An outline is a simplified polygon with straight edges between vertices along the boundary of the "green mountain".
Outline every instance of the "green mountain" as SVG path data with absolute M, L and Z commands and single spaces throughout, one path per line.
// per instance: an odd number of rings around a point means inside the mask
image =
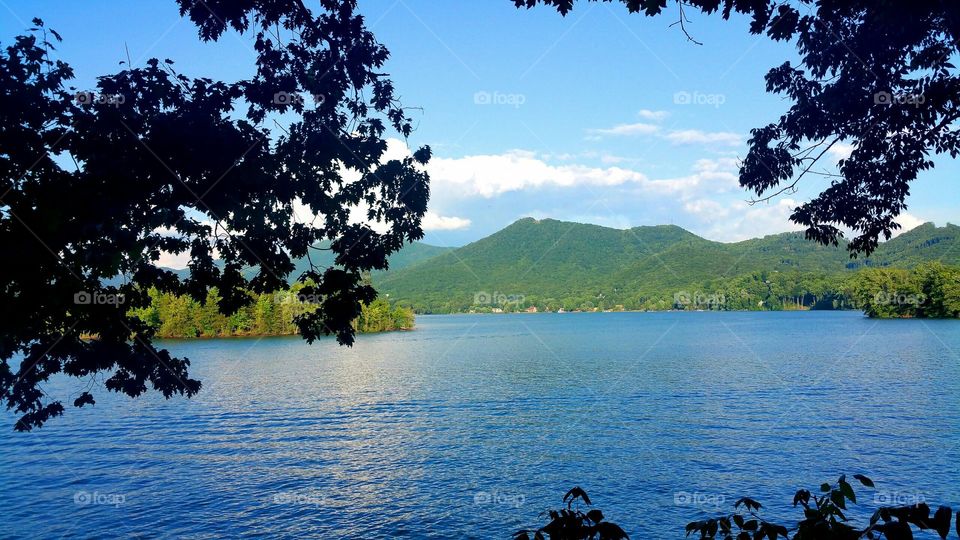
M 389 270 L 394 271 L 401 270 L 450 251 L 452 248 L 435 246 L 419 242 L 414 242 L 404 246 L 401 250 L 393 254 L 388 258 Z M 328 267 L 334 265 L 334 253 L 326 249 L 312 251 L 311 258 L 314 264 L 320 267 Z M 291 275 L 291 281 L 295 280 L 298 276 L 309 269 L 309 262 L 305 257 L 295 261 L 295 268 Z M 320 248 L 329 248 L 329 243 L 323 243 Z M 382 273 L 382 271 L 374 271 L 374 277 Z
M 882 244 L 878 249 L 867 261 L 868 265 L 879 266 L 889 265 L 900 267 L 912 267 L 922 262 L 934 260 L 938 260 L 944 264 L 957 265 L 960 261 L 960 249 L 954 249 L 960 241 L 960 227 L 949 223 L 944 227 L 937 227 L 932 223 L 927 222 Z
M 635 309 L 655 299 L 667 303 L 680 290 L 712 289 L 738 278 L 762 284 L 785 281 L 785 276 L 842 276 L 864 266 L 894 266 L 911 267 L 922 261 L 939 260 L 947 264 L 960 264 L 960 249 L 954 250 L 960 228 L 951 224 L 941 228 L 928 223 L 884 243 L 869 259 L 851 259 L 843 246 L 823 246 L 804 239 L 802 233 L 785 233 L 733 243 L 711 242 L 679 227 L 663 225 L 622 230 L 586 224 L 525 218 L 486 238 L 399 270 L 395 269 L 374 278 L 378 289 L 394 300 L 411 305 L 419 311 L 464 311 L 480 304 L 497 304 L 497 299 L 523 297 L 526 305 L 578 305 L 585 304 L 623 305 Z M 802 298 L 805 292 L 777 295 L 781 300 L 786 296 Z

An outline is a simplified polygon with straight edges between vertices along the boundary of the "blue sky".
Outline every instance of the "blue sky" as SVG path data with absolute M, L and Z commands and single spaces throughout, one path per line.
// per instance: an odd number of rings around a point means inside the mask
M 747 34 L 747 22 L 693 14 L 688 30 L 704 45 L 690 43 L 673 23 L 674 15 L 654 18 L 628 14 L 621 5 L 582 3 L 566 19 L 550 9 L 516 10 L 510 0 L 439 2 L 432 0 L 359 0 L 374 32 L 393 54 L 386 70 L 393 77 L 404 105 L 423 108 L 409 146 L 432 145 L 435 157 L 429 168 L 433 181 L 426 242 L 442 245 L 460 245 L 481 238 L 524 216 L 547 217 L 619 227 L 672 223 L 714 240 L 731 241 L 797 228 L 787 220 L 791 207 L 825 187 L 820 177 L 805 179 L 800 192 L 764 205 L 747 206 L 749 195 L 736 185 L 736 160 L 745 154 L 748 131 L 778 118 L 788 103 L 763 91 L 766 70 L 796 56 L 791 47 Z M 64 37 L 58 56 L 75 67 L 78 87 L 91 86 L 97 75 L 117 71 L 128 53 L 136 66 L 153 57 L 175 59 L 180 72 L 234 81 L 253 72 L 251 37 L 232 34 L 214 44 L 199 43 L 192 23 L 180 18 L 174 0 L 142 0 L 137 2 L 0 0 L 0 41 L 8 42 L 37 15 Z M 952 183 L 960 167 L 943 157 L 913 187 L 903 224 L 909 227 L 925 221 L 956 222 L 960 196 Z M 397 139 L 392 148 L 403 152 L 405 143 Z

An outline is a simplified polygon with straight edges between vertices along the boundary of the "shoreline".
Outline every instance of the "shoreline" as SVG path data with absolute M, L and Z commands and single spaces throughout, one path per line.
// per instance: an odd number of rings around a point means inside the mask
M 646 314 L 669 313 L 784 313 L 837 312 L 856 312 L 863 313 L 863 310 L 851 309 L 817 310 L 805 309 L 792 309 L 788 310 L 628 310 L 606 311 L 566 311 L 562 312 L 548 311 L 526 312 L 522 311 L 497 313 L 489 312 L 461 312 L 439 313 L 417 313 L 416 317 L 443 315 L 494 315 L 498 316 L 511 315 L 562 315 L 575 314 L 579 315 L 588 314 L 608 314 L 625 313 Z
M 156 335 L 153 339 L 157 341 L 205 341 L 220 340 L 262 338 L 302 338 L 299 333 L 269 334 L 260 334 L 252 333 L 250 334 L 236 334 L 209 336 L 179 337 L 162 336 Z M 413 328 L 403 328 L 374 332 L 357 332 L 356 337 L 367 335 L 374 335 L 398 332 L 411 332 L 417 330 L 414 326 Z M 332 338 L 336 337 L 332 335 L 327 336 L 321 336 L 317 339 Z

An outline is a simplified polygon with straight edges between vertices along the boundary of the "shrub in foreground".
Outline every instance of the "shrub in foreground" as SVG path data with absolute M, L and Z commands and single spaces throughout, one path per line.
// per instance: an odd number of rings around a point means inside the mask
M 858 526 L 847 520 L 848 504 L 857 505 L 856 493 L 846 476 L 840 476 L 836 483 L 823 483 L 816 494 L 811 490 L 799 489 L 794 496 L 793 506 L 803 510 L 803 519 L 789 526 L 764 520 L 760 514 L 763 505 L 753 499 L 745 497 L 735 501 L 733 513 L 715 518 L 690 522 L 686 526 L 686 535 L 706 540 L 846 540 L 870 539 L 913 540 L 915 531 L 934 534 L 944 540 L 950 535 L 954 511 L 948 506 L 940 506 L 934 512 L 925 502 L 909 505 L 880 507 L 871 516 L 866 526 Z M 564 496 L 565 508 L 546 512 L 551 521 L 537 530 L 522 530 L 514 533 L 514 540 L 553 540 L 619 540 L 629 538 L 622 528 L 605 520 L 600 509 L 592 509 L 584 513 L 579 506 L 579 501 L 590 507 L 590 499 L 580 487 L 574 487 Z M 857 474 L 852 476 L 865 488 L 873 488 L 874 484 L 868 477 Z M 956 521 L 956 537 L 960 539 L 960 512 Z

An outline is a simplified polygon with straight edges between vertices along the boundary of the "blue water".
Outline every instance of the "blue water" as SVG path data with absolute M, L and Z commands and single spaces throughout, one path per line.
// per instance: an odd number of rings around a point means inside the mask
M 170 341 L 162 345 L 193 360 L 193 374 L 204 381 L 204 390 L 192 400 L 151 396 L 135 400 L 100 393 L 93 409 L 73 410 L 33 434 L 0 431 L 0 538 L 120 537 L 508 538 L 515 529 L 538 524 L 537 516 L 573 485 L 581 485 L 607 516 L 637 538 L 682 538 L 685 523 L 726 509 L 742 494 L 761 500 L 770 518 L 797 516 L 789 504 L 797 487 L 813 487 L 844 472 L 870 474 L 878 487 L 859 496 L 865 509 L 882 502 L 960 503 L 960 321 L 872 321 L 857 313 L 807 312 L 803 313 L 642 313 L 422 316 L 414 332 L 362 336 L 353 348 L 341 348 L 328 339 L 310 346 L 295 338 Z M 88 382 L 54 381 L 45 389 L 52 395 L 75 396 Z M 0 417 L 10 427 L 14 417 L 8 413 Z

